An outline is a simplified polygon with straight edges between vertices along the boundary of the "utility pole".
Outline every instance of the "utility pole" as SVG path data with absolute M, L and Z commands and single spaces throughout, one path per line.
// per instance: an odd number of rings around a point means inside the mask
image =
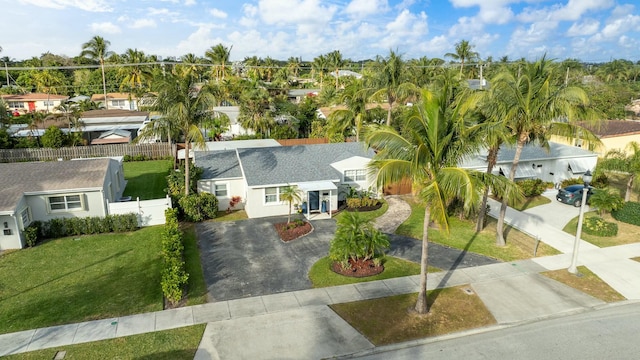
M 569 73 L 570 69 L 568 66 L 567 68 L 565 80 L 565 86 L 568 86 L 569 77 Z
M 480 90 L 483 90 L 483 64 L 478 65 L 480 66 Z
M 9 77 L 7 64 L 8 63 L 4 62 L 5 67 L 6 79 L 7 86 L 8 88 L 10 84 L 9 83 Z

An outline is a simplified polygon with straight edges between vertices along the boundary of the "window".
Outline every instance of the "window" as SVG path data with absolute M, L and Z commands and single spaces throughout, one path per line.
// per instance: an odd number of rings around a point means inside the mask
M 22 228 L 24 229 L 28 227 L 28 226 L 31 222 L 31 215 L 28 207 L 21 211 L 20 216 L 22 224 Z
M 11 108 L 24 108 L 24 102 L 13 101 L 9 101 L 8 103 L 8 107 Z
M 275 187 L 271 187 L 273 188 L 265 188 L 265 203 L 269 204 L 270 203 L 277 203 L 279 198 L 279 189 Z
M 54 106 L 54 102 L 52 101 L 50 101 L 44 100 L 43 103 L 44 106 Z
M 347 182 L 353 182 L 366 181 L 366 175 L 367 173 L 365 169 L 359 169 L 355 170 L 345 170 L 344 177 L 344 181 Z
M 227 184 L 225 183 L 223 184 L 215 184 L 214 187 L 214 193 L 216 197 L 227 197 L 228 193 Z
M 124 107 L 125 105 L 125 100 L 112 100 L 111 102 L 113 107 Z
M 78 194 L 74 195 L 52 196 L 47 198 L 49 206 L 50 211 L 60 211 L 79 210 L 83 208 L 81 195 Z

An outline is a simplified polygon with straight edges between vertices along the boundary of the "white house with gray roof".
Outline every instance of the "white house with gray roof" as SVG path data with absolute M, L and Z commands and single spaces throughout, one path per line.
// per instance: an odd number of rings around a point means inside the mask
M 331 212 L 338 209 L 338 200 L 344 197 L 341 190 L 350 187 L 361 189 L 371 189 L 375 180 L 368 174 L 367 166 L 374 154 L 372 150 L 366 150 L 362 143 L 335 143 L 325 144 L 252 148 L 240 148 L 227 150 L 195 152 L 195 164 L 204 169 L 202 180 L 198 181 L 198 190 L 215 194 L 219 200 L 219 209 L 224 210 L 228 207 L 230 198 L 238 195 L 242 200 L 242 205 L 250 218 L 284 215 L 289 211 L 288 203 L 280 200 L 280 190 L 287 185 L 296 186 L 300 191 L 306 211 L 305 215 L 310 218 L 330 217 Z
M 126 184 L 121 160 L 109 158 L 98 158 L 67 161 L 16 163 L 0 163 L 0 226 L 3 232 L 0 236 L 0 250 L 22 248 L 25 244 L 23 230 L 34 221 L 46 221 L 54 218 L 73 217 L 106 216 L 108 212 L 107 203 L 116 201 L 121 198 Z
M 585 149 L 553 142 L 549 142 L 548 150 L 536 144 L 528 144 L 523 148 L 518 166 L 516 170 L 515 181 L 530 178 L 539 178 L 544 181 L 558 183 L 566 179 L 580 177 L 588 170 L 594 171 L 598 158 L 598 154 Z M 497 163 L 493 170 L 494 174 L 502 174 L 508 177 L 515 154 L 516 146 L 502 145 L 498 153 Z M 468 158 L 459 167 L 486 172 L 487 164 L 487 153 L 486 149 L 478 154 Z

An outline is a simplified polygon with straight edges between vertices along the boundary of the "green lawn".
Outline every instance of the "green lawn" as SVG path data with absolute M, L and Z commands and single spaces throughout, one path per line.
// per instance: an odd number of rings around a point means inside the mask
M 170 169 L 172 169 L 172 160 L 154 160 L 150 161 L 127 162 L 123 163 L 124 172 L 124 176 L 127 183 L 123 196 L 131 196 L 133 200 L 137 197 L 143 200 L 162 198 L 166 196 L 165 190 L 167 186 L 166 178 Z
M 162 310 L 162 295 L 160 286 L 161 250 L 160 245 L 162 226 L 155 226 L 124 234 L 109 234 L 57 239 L 43 243 L 33 248 L 7 253 L 0 256 L 0 334 L 35 328 Z
M 541 196 L 536 196 L 523 199 L 517 203 L 511 206 L 515 209 L 521 211 L 532 208 L 538 206 L 547 204 L 551 202 L 551 200 L 544 196 L 540 195 Z
M 449 235 L 437 229 L 429 229 L 429 241 L 480 254 L 505 261 L 509 261 L 532 258 L 535 240 L 518 230 L 508 227 L 506 232 L 507 244 L 504 248 L 495 245 L 496 228 L 494 219 L 489 219 L 488 224 L 482 232 L 476 234 L 474 221 L 461 220 L 456 217 L 450 217 L 450 231 Z M 397 229 L 396 233 L 422 240 L 424 217 L 424 207 L 413 201 L 411 197 L 404 198 L 411 206 L 412 212 L 409 218 Z M 544 243 L 540 243 L 537 252 L 537 256 L 542 256 L 559 254 L 559 252 Z
M 332 261 L 329 257 L 325 257 L 316 262 L 311 268 L 309 272 L 309 277 L 312 283 L 315 288 L 357 283 L 379 280 L 412 275 L 416 275 L 420 274 L 420 265 L 412 262 L 390 256 L 386 256 L 384 262 L 385 270 L 378 275 L 360 278 L 350 277 L 344 276 L 333 272 L 330 268 Z M 434 272 L 441 270 L 433 267 L 427 271 Z
M 583 230 L 581 234 L 581 239 L 591 243 L 599 247 L 606 247 L 626 244 L 639 242 L 638 234 L 640 233 L 640 227 L 638 226 L 618 221 L 613 218 L 608 214 L 601 216 L 608 222 L 618 223 L 618 233 L 616 236 L 608 237 L 603 237 L 587 234 Z M 574 236 L 576 236 L 578 217 L 574 217 L 562 230 Z M 585 218 L 590 217 L 598 216 L 596 212 L 585 213 Z
M 189 306 L 207 303 L 207 290 L 200 259 L 200 254 L 197 242 L 197 238 L 194 224 L 190 224 L 182 229 L 184 233 L 184 254 L 186 265 L 186 270 L 189 274 L 188 287 L 188 292 L 187 305 Z
M 58 347 L 9 356 L 4 359 L 10 360 L 24 360 L 53 359 L 57 351 L 66 351 L 65 359 L 153 359 L 182 360 L 193 359 L 206 325 L 203 324 L 158 332 L 148 333 L 113 339 L 82 344 Z

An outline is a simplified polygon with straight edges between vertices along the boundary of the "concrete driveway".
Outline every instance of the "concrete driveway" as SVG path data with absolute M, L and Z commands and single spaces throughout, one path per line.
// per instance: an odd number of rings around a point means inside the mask
M 329 244 L 336 229 L 335 220 L 320 220 L 311 222 L 315 230 L 303 237 L 287 243 L 281 241 L 275 230 L 273 223 L 286 222 L 286 218 L 250 219 L 232 222 L 207 222 L 197 224 L 196 228 L 198 235 L 203 270 L 209 294 L 209 301 L 220 301 L 306 289 L 312 288 L 307 275 L 311 266 L 321 258 L 328 255 Z
M 524 212 L 532 216 L 542 223 L 547 224 L 557 229 L 562 230 L 569 221 L 579 215 L 580 208 L 565 204 L 557 201 L 555 197 L 558 191 L 559 190 L 547 190 L 542 195 L 550 199 L 551 203 L 535 207 L 530 209 L 526 209 Z M 584 211 L 590 211 L 589 206 L 587 206 Z

